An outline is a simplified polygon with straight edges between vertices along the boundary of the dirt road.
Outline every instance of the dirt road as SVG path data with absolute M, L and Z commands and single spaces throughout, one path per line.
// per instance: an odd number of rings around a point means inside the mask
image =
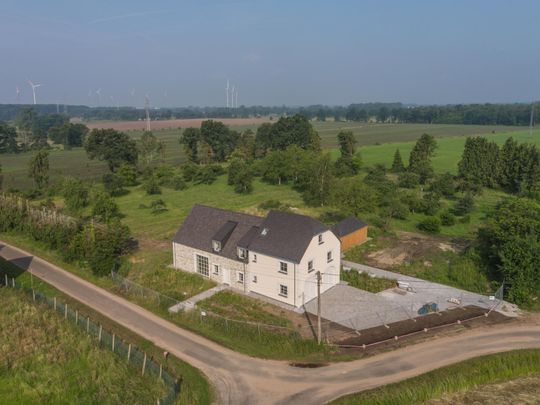
M 540 324 L 499 326 L 481 329 L 404 348 L 365 359 L 312 369 L 290 367 L 286 362 L 252 358 L 228 349 L 177 326 L 124 299 L 91 284 L 37 257 L 33 257 L 28 268 L 31 272 L 65 293 L 98 311 L 203 371 L 214 386 L 223 404 L 320 404 L 345 394 L 375 387 L 404 379 L 453 363 L 481 355 L 515 349 L 540 347 Z M 0 255 L 8 260 L 31 257 L 28 253 L 0 241 Z

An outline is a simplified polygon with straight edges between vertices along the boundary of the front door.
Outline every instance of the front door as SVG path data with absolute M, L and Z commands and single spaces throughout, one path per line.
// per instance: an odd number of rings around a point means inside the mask
M 222 268 L 223 279 L 223 283 L 229 285 L 230 285 L 230 270 L 225 268 Z

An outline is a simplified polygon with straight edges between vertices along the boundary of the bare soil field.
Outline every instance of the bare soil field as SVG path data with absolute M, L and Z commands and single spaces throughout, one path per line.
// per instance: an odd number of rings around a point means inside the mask
M 145 121 L 99 121 L 85 123 L 91 129 L 98 129 L 111 128 L 122 131 L 135 130 L 144 130 L 146 126 Z M 196 119 L 185 119 L 163 120 L 151 121 L 151 128 L 155 130 L 195 127 L 200 127 L 201 122 L 211 118 L 200 118 Z M 222 122 L 228 126 L 257 125 L 270 121 L 268 117 L 263 117 L 259 118 L 216 118 L 213 120 Z
M 382 249 L 369 253 L 365 257 L 365 263 L 371 266 L 385 269 L 394 267 L 423 257 L 430 252 L 444 251 L 455 252 L 461 252 L 466 246 L 464 243 L 458 240 L 441 237 L 409 232 L 398 232 L 398 238 L 382 236 L 379 238 L 379 242 L 387 242 L 388 246 Z M 426 263 L 427 267 L 430 264 Z

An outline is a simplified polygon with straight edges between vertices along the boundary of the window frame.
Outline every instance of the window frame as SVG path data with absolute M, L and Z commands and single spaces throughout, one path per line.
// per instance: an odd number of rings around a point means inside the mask
M 239 247 L 237 249 L 237 256 L 241 259 L 246 259 L 246 256 L 247 250 L 243 248 Z
M 201 255 L 197 253 L 195 253 L 195 267 L 197 274 L 198 274 L 204 277 L 209 277 L 210 275 L 210 267 L 209 258 L 206 256 Z M 204 264 L 205 262 L 206 271 L 201 272 L 200 270 L 201 270 L 200 264 Z
M 285 298 L 288 298 L 288 286 L 283 284 L 280 284 L 279 287 L 279 291 L 278 295 Z
M 308 261 L 308 273 L 310 273 L 314 271 L 315 269 L 314 264 L 314 260 L 312 259 Z M 310 266 L 311 263 L 311 268 Z
M 218 275 L 221 273 L 219 272 L 220 266 L 218 264 L 214 264 L 212 265 L 213 269 L 213 273 L 211 274 Z
M 252 258 L 252 262 L 255 263 L 257 263 L 257 254 L 253 254 Z
M 324 243 L 323 235 L 322 233 L 318 235 L 318 244 L 320 245 Z
M 214 252 L 220 252 L 221 250 L 221 242 L 216 240 L 213 240 L 212 243 L 212 247 Z
M 280 267 L 278 272 L 282 274 L 287 275 L 288 273 L 288 263 L 286 262 L 280 261 Z
M 244 278 L 245 280 L 244 273 L 239 271 L 238 273 L 237 271 L 237 282 L 240 284 L 244 284 Z
M 252 283 L 256 283 L 258 282 L 257 275 L 253 275 L 252 282 Z
M 327 263 L 329 263 L 333 261 L 333 252 L 334 251 L 330 250 L 328 251 L 327 252 Z

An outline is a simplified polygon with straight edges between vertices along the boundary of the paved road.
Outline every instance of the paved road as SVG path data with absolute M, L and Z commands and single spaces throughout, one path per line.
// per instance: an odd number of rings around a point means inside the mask
M 522 348 L 540 347 L 540 324 L 503 326 L 480 329 L 450 337 L 426 342 L 361 360 L 335 364 L 315 369 L 304 369 L 291 367 L 285 362 L 252 358 L 233 351 L 172 324 L 128 301 L 91 284 L 37 257 L 33 257 L 29 266 L 29 271 L 62 291 L 114 320 L 203 371 L 214 385 L 223 404 L 319 404 L 348 393 L 371 388 L 408 378 L 455 362 L 480 355 Z M 32 256 L 30 254 L 0 241 L 0 256 L 10 260 Z

